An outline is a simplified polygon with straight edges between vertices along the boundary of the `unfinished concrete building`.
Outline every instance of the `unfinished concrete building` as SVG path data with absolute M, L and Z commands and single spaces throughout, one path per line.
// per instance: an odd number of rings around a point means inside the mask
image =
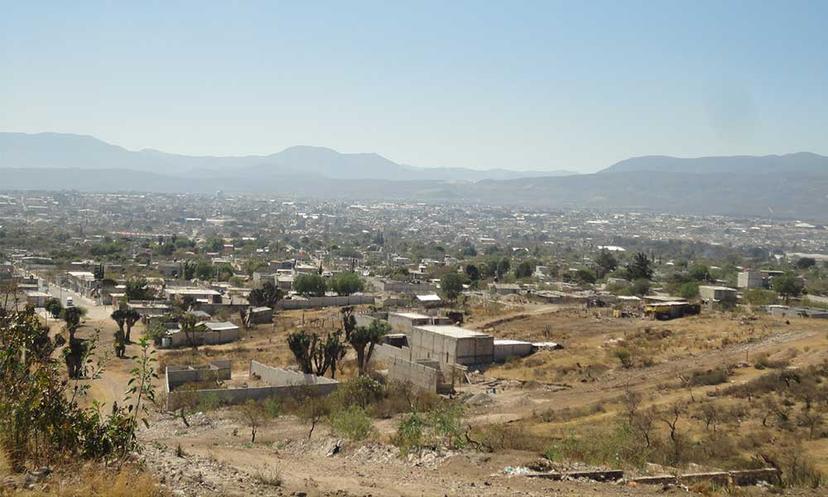
M 388 312 L 388 322 L 394 331 L 400 333 L 409 333 L 415 326 L 434 325 L 450 325 L 454 323 L 446 317 L 432 316 L 416 312 Z
M 415 359 L 423 359 L 438 360 L 441 364 L 452 365 L 457 364 L 466 366 L 487 365 L 494 361 L 494 338 L 488 334 L 451 325 L 425 325 L 412 327 L 411 332 L 407 333 L 409 346 Z

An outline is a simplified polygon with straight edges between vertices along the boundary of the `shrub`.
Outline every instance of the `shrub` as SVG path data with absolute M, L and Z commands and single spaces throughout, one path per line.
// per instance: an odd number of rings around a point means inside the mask
M 221 403 L 219 398 L 216 393 L 207 393 L 202 395 L 199 395 L 199 399 L 197 405 L 197 410 L 199 411 L 206 412 L 217 409 Z
M 709 386 L 722 384 L 728 381 L 728 377 L 733 373 L 729 367 L 723 367 L 705 371 L 694 371 L 689 380 L 689 384 L 692 386 Z
M 578 461 L 594 465 L 604 465 L 618 467 L 641 467 L 647 462 L 650 453 L 637 438 L 628 424 L 621 422 L 612 424 L 586 427 L 577 432 L 571 431 L 548 446 L 544 452 L 544 456 L 551 461 Z
M 552 440 L 547 437 L 539 436 L 530 432 L 523 424 L 492 424 L 476 428 L 470 435 L 470 441 L 489 451 L 496 452 L 504 450 L 519 450 L 543 453 L 544 449 L 551 445 Z
M 374 433 L 374 427 L 372 421 L 363 408 L 354 405 L 343 409 L 336 410 L 329 415 L 328 420 L 331 426 L 335 432 L 351 440 L 364 440 Z
M 391 441 L 400 449 L 401 453 L 406 454 L 414 450 L 420 449 L 423 446 L 425 422 L 421 415 L 415 412 L 409 414 L 402 419 L 398 426 L 397 431 Z
M 265 466 L 255 471 L 253 476 L 254 480 L 261 485 L 271 487 L 280 487 L 283 482 L 280 472 L 275 467 Z
M 755 360 L 754 365 L 755 368 L 760 370 L 767 369 L 780 369 L 785 368 L 789 366 L 791 361 L 787 359 L 781 359 L 773 360 L 769 358 L 767 354 L 762 354 Z
M 463 409 L 460 404 L 444 404 L 429 411 L 428 416 L 429 422 L 440 441 L 449 447 L 455 448 L 459 448 L 463 446 L 465 442 L 462 421 Z
M 355 406 L 360 406 L 363 410 L 367 409 L 369 405 L 378 401 L 383 397 L 384 391 L 382 383 L 368 376 L 358 376 L 341 384 L 337 390 L 335 396 L 335 401 L 344 407 Z
M 266 399 L 262 402 L 263 408 L 266 415 L 271 418 L 276 418 L 281 414 L 282 408 L 281 403 L 276 397 L 271 397 Z
M 465 446 L 466 440 L 462 422 L 463 408 L 458 404 L 444 403 L 423 414 L 413 412 L 404 417 L 398 426 L 397 432 L 392 439 L 393 443 L 399 447 L 403 454 L 426 446 L 433 447 L 443 446 L 451 448 L 460 448 Z
M 632 368 L 634 364 L 632 354 L 630 350 L 624 347 L 619 347 L 614 350 L 614 354 L 616 358 L 620 361 L 622 366 L 627 369 Z

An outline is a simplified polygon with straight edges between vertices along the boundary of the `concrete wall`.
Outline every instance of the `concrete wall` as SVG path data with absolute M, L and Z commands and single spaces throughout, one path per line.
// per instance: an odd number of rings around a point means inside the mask
M 503 361 L 510 357 L 524 357 L 530 355 L 534 349 L 530 342 L 523 342 L 511 340 L 494 340 L 494 361 Z
M 194 394 L 199 398 L 212 398 L 225 405 L 239 404 L 252 400 L 261 400 L 269 398 L 287 399 L 308 396 L 321 396 L 328 395 L 337 389 L 339 383 L 335 380 L 308 375 L 279 368 L 273 368 L 252 360 L 250 368 L 250 372 L 259 376 L 264 381 L 272 386 L 259 387 L 224 389 L 205 389 L 192 392 L 177 392 L 169 387 L 169 377 L 167 384 L 167 410 L 176 410 L 185 403 L 191 401 Z
M 273 313 L 272 309 L 254 312 L 250 308 L 248 311 L 248 324 L 267 324 L 272 323 L 273 319 Z
M 761 288 L 765 286 L 765 280 L 762 274 L 756 271 L 743 271 L 738 273 L 737 278 L 737 288 Z
M 458 338 L 428 331 L 414 326 L 408 334 L 409 344 L 413 352 L 412 360 L 427 359 L 436 360 L 443 364 L 458 364 L 465 365 L 488 364 L 494 360 L 494 350 L 493 337 L 486 335 Z
M 388 378 L 395 381 L 411 383 L 415 388 L 434 393 L 438 391 L 442 376 L 438 368 L 421 363 L 411 362 L 401 358 L 387 358 L 384 362 L 388 370 Z
M 490 336 L 478 336 L 458 339 L 454 363 L 465 365 L 488 364 L 494 360 L 494 339 Z
M 375 303 L 375 297 L 371 295 L 354 295 L 350 296 L 322 297 L 310 297 L 306 299 L 296 300 L 281 300 L 275 305 L 279 309 L 302 309 L 338 306 L 363 305 L 367 304 L 372 305 Z
M 714 300 L 724 302 L 735 302 L 737 299 L 737 289 L 729 289 L 713 286 L 702 285 L 698 287 L 699 291 L 699 296 L 702 300 L 707 301 Z
M 240 339 L 240 331 L 238 328 L 233 330 L 211 331 L 197 331 L 192 334 L 193 340 L 197 345 L 212 345 L 229 343 Z M 183 330 L 169 335 L 171 339 L 171 347 L 177 347 L 190 346 L 189 340 Z
M 306 374 L 282 368 L 271 367 L 254 360 L 250 363 L 249 374 L 258 376 L 263 381 L 273 386 L 310 385 L 317 385 L 335 384 L 339 383 L 335 380 L 310 374 Z
M 410 361 L 413 361 L 413 351 L 408 347 L 397 348 L 391 345 L 381 344 L 375 346 L 372 358 L 380 361 L 384 361 L 388 359 L 392 360 L 396 358 L 403 359 Z
M 356 321 L 357 326 L 361 326 L 366 327 L 370 326 L 377 318 L 369 314 L 354 314 Z
M 454 324 L 452 320 L 446 317 L 421 315 L 422 317 L 409 316 L 402 313 L 389 312 L 387 320 L 395 332 L 408 334 L 413 327 L 427 325 L 450 325 Z
M 167 366 L 166 371 L 166 387 L 168 392 L 178 387 L 187 383 L 195 383 L 207 381 L 226 380 L 230 379 L 231 375 L 231 362 L 228 360 L 214 361 L 205 366 Z
M 192 305 L 192 310 L 201 310 L 211 315 L 215 315 L 220 312 L 224 311 L 229 316 L 238 316 L 241 311 L 246 311 L 250 304 L 245 303 L 234 303 L 232 304 L 219 302 L 215 303 L 209 303 L 197 302 Z
M 395 381 L 411 383 L 415 387 L 425 391 L 434 392 L 444 392 L 450 390 L 451 385 L 446 383 L 439 361 L 420 360 L 416 361 L 409 360 L 411 355 L 411 348 L 399 348 L 388 345 L 380 345 L 375 348 L 372 358 L 372 362 L 376 367 L 383 366 L 388 369 L 388 378 Z

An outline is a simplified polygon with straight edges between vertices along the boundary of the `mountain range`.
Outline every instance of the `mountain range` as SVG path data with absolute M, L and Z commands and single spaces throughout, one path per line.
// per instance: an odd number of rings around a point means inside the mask
M 211 193 L 217 191 L 271 193 L 290 196 L 348 200 L 406 200 L 471 203 L 544 208 L 632 209 L 710 215 L 769 216 L 828 221 L 828 157 L 806 152 L 781 155 L 684 158 L 649 156 L 626 159 L 593 174 L 496 169 L 484 171 L 461 168 L 420 168 L 396 163 L 376 154 L 344 154 L 322 147 L 292 147 L 269 156 L 199 157 L 170 154 L 153 150 L 132 151 L 85 136 L 50 133 L 35 134 L 0 133 L 0 190 L 28 190 L 135 191 Z
M 477 170 L 468 168 L 448 167 L 425 168 L 400 164 L 374 153 L 341 153 L 325 147 L 295 146 L 270 155 L 228 156 L 192 156 L 167 153 L 151 149 L 132 151 L 105 142 L 91 136 L 55 133 L 0 133 L 0 168 L 68 168 L 91 169 L 127 169 L 165 174 L 182 175 L 219 176 L 239 174 L 260 174 L 286 176 L 300 174 L 339 179 L 435 180 L 454 181 L 475 181 L 483 179 L 504 179 L 522 177 L 553 176 L 576 174 L 570 171 L 515 171 L 504 169 Z

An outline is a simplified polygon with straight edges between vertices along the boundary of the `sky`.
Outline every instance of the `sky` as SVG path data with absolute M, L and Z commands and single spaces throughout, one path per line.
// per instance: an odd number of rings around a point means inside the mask
M 37 132 L 49 131 L 87 134 L 133 150 L 148 148 L 193 155 L 271 154 L 293 145 L 324 145 L 345 152 L 375 152 L 401 163 L 421 166 L 594 171 L 628 157 L 660 154 L 687 157 L 711 155 L 772 154 L 805 151 L 828 154 L 828 1 L 768 1 L 510 1 L 299 1 L 84 2 L 0 0 L 0 131 Z

